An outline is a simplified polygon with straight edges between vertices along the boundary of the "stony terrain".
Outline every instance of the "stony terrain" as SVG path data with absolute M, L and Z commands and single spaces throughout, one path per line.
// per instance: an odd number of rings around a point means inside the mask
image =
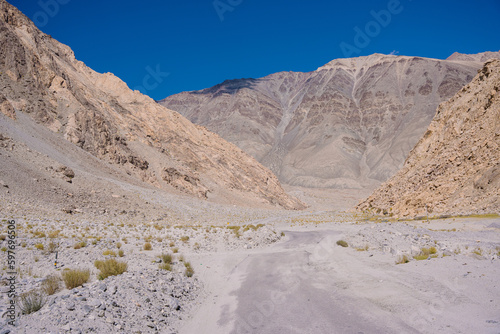
M 133 182 L 175 193 L 188 194 L 199 198 L 222 202 L 234 201 L 243 204 L 278 206 L 288 209 L 301 209 L 304 205 L 285 193 L 276 177 L 249 155 L 202 127 L 196 126 L 180 115 L 157 104 L 150 98 L 128 88 L 126 84 L 111 73 L 101 74 L 95 72 L 76 59 L 71 49 L 38 30 L 28 18 L 4 0 L 0 0 L 0 116 L 2 146 L 14 151 L 22 144 L 44 156 L 48 166 L 36 161 L 30 163 L 18 153 L 2 155 L 1 170 L 7 174 L 0 177 L 12 177 L 10 170 L 36 169 L 41 179 L 48 179 L 61 167 L 70 168 L 76 177 L 85 175 L 85 182 L 94 181 L 93 175 Z M 48 190 L 61 184 L 37 184 L 38 191 Z M 5 181 L 12 188 L 18 186 L 14 178 Z M 39 200 L 25 191 L 28 200 Z M 13 141 L 5 143 L 3 137 Z
M 166 220 L 139 224 L 120 219 L 105 222 L 87 221 L 74 222 L 49 219 L 16 219 L 18 236 L 16 255 L 18 278 L 17 291 L 19 295 L 40 290 L 45 280 L 51 275 L 58 277 L 67 269 L 87 269 L 91 271 L 90 282 L 71 290 L 65 289 L 63 283 L 59 282 L 59 291 L 53 295 L 45 296 L 45 304 L 40 311 L 27 315 L 21 315 L 20 308 L 22 302 L 18 302 L 19 321 L 15 333 L 49 332 L 94 333 L 108 332 L 149 333 L 173 331 L 194 306 L 203 299 L 204 292 L 203 285 L 197 278 L 196 272 L 201 264 L 192 262 L 195 277 L 186 277 L 184 263 L 189 261 L 194 254 L 215 254 L 219 252 L 259 248 L 279 241 L 283 236 L 271 226 L 259 223 L 241 223 L 233 226 L 219 221 L 214 225 L 169 225 Z M 98 281 L 99 270 L 93 265 L 95 260 L 113 259 L 126 262 L 129 267 L 125 273 Z M 5 248 L 6 222 L 2 220 L 1 263 L 7 263 Z M 173 255 L 171 270 L 160 269 L 162 253 Z M 2 264 L 1 292 L 8 292 L 7 269 Z M 7 293 L 2 293 L 0 313 L 5 314 L 8 303 Z M 13 329 L 6 325 L 7 318 L 3 317 L 0 328 Z M 250 218 L 239 213 L 240 222 Z M 237 217 L 226 217 L 227 220 L 238 221 Z M 151 244 L 151 250 L 144 250 L 147 243 Z M 254 212 L 253 218 L 264 213 Z
M 357 209 L 399 216 L 413 216 L 449 214 L 500 213 L 500 60 L 493 60 L 486 63 L 471 83 L 464 87 L 451 99 L 440 105 L 432 122 L 423 137 L 410 153 L 403 168 L 394 176 L 373 193 L 370 197 L 358 205 Z
M 272 170 L 284 184 L 306 187 L 359 188 L 376 185 L 386 180 L 401 168 L 407 155 L 424 133 L 433 118 L 437 106 L 451 97 L 473 78 L 486 58 L 500 58 L 500 52 L 491 52 L 475 56 L 455 55 L 446 60 L 376 54 L 364 57 L 334 60 L 312 72 L 280 72 L 262 78 L 229 80 L 213 87 L 198 91 L 179 93 L 158 102 L 179 112 L 196 124 L 202 125 L 243 149 Z

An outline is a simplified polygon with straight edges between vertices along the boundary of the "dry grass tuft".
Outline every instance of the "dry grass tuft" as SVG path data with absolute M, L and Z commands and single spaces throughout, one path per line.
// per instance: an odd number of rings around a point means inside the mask
M 126 271 L 128 266 L 126 262 L 117 261 L 116 259 L 108 259 L 104 261 L 102 261 L 96 260 L 94 263 L 95 267 L 101 271 L 98 275 L 98 280 L 102 280 L 110 276 L 120 275 Z
M 67 270 L 62 271 L 62 278 L 65 283 L 66 287 L 66 288 L 70 290 L 74 288 L 82 285 L 88 281 L 90 277 L 90 271 L 87 269 L 84 270 L 80 269 L 71 269 Z

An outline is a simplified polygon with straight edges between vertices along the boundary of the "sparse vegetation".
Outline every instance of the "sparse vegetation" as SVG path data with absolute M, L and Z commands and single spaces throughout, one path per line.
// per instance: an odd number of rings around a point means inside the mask
M 421 248 L 421 249 L 420 253 L 412 257 L 416 260 L 425 260 L 429 258 L 436 258 L 437 256 L 437 250 L 435 247 L 432 247 L 428 248 Z
M 120 275 L 126 271 L 128 266 L 126 262 L 117 261 L 116 259 L 108 259 L 103 261 L 97 260 L 94 263 L 95 267 L 101 271 L 98 275 L 98 280 L 102 280 L 110 276 Z
M 60 290 L 60 286 L 61 278 L 58 276 L 54 275 L 50 275 L 43 281 L 42 286 L 42 291 L 43 291 L 48 295 L 52 295 L 59 291 Z
M 148 251 L 152 250 L 152 246 L 150 242 L 146 242 L 144 245 L 144 250 Z
M 188 236 L 182 236 L 180 240 L 185 243 L 187 243 L 189 241 L 190 237 Z
M 342 247 L 348 247 L 348 243 L 346 241 L 342 240 L 339 240 L 335 243 L 338 245 Z
M 192 277 L 194 274 L 194 270 L 191 265 L 190 262 L 185 262 L 184 264 L 186 269 L 185 270 L 185 275 L 188 277 Z
M 397 261 L 396 259 L 396 264 L 404 264 L 410 262 L 410 261 L 409 257 L 405 254 L 403 255 L 398 256 Z
M 39 310 L 44 306 L 46 302 L 46 298 L 44 294 L 39 290 L 31 290 L 31 291 L 24 293 L 19 296 L 18 301 L 19 308 L 23 314 L 30 314 L 35 312 Z
M 67 269 L 69 270 L 64 270 L 62 273 L 62 278 L 65 284 L 66 288 L 70 290 L 74 288 L 82 285 L 88 281 L 90 277 L 90 271 L 87 269 Z
M 121 242 L 117 242 L 116 245 L 116 246 L 119 250 L 122 246 Z
M 115 252 L 111 250 L 108 249 L 102 252 L 104 253 L 101 253 L 105 256 L 109 256 L 116 257 L 116 252 Z
M 125 256 L 124 255 L 124 252 L 121 248 L 118 252 L 118 256 L 121 257 Z
M 179 249 L 177 247 L 173 247 L 175 248 L 172 248 L 172 252 L 174 253 L 178 253 Z
M 161 254 L 160 257 L 162 261 L 162 263 L 166 263 L 171 264 L 173 259 L 172 255 L 170 254 Z
M 356 248 L 357 251 L 367 251 L 369 248 L 370 247 L 366 244 L 365 246 Z
M 44 245 L 41 243 L 37 243 L 36 245 L 35 243 L 35 248 L 39 250 L 44 250 Z
M 75 249 L 79 249 L 86 246 L 86 242 L 82 241 L 81 241 L 77 243 L 76 243 L 73 248 Z

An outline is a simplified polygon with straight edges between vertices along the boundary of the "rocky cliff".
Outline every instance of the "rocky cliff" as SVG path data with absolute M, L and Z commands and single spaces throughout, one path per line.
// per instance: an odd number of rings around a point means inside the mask
M 194 125 L 176 112 L 167 109 L 137 91 L 130 90 L 124 82 L 111 73 L 101 74 L 95 72 L 76 59 L 71 49 L 38 30 L 28 18 L 4 0 L 0 0 L 0 122 L 13 133 L 19 133 L 11 128 L 22 127 L 26 115 L 37 123 L 42 124 L 61 140 L 66 140 L 104 162 L 109 163 L 140 180 L 160 188 L 188 194 L 203 198 L 236 198 L 248 204 L 264 202 L 290 209 L 303 208 L 302 204 L 284 192 L 277 178 L 267 169 L 240 149 L 200 126 Z
M 286 184 L 309 187 L 360 188 L 379 185 L 401 168 L 407 155 L 424 133 L 430 123 L 438 105 L 451 97 L 473 78 L 483 63 L 474 59 L 467 61 L 443 60 L 375 54 L 370 56 L 335 60 L 313 72 L 280 72 L 258 79 L 229 80 L 207 89 L 173 95 L 158 103 L 179 112 L 195 123 L 203 125 L 235 144 L 268 167 Z
M 453 97 L 439 106 L 434 118 L 424 135 L 409 155 L 402 169 L 378 189 L 367 199 L 358 205 L 357 209 L 380 213 L 393 214 L 397 216 L 414 216 L 447 214 L 500 213 L 500 60 L 493 60 L 486 63 L 473 80 Z

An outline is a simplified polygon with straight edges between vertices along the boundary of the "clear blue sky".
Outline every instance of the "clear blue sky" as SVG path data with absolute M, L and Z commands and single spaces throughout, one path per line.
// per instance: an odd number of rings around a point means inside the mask
M 178 92 L 207 88 L 228 79 L 260 77 L 279 71 L 311 71 L 336 58 L 394 52 L 403 55 L 445 58 L 454 52 L 473 53 L 500 50 L 500 0 L 459 1 L 401 0 L 376 0 L 353 1 L 285 0 L 146 0 L 141 1 L 119 0 L 8 0 L 34 21 L 42 30 L 73 49 L 77 58 L 98 72 L 111 72 L 123 79 L 132 89 L 137 87 L 156 100 Z M 371 13 L 389 8 L 390 19 L 382 14 L 379 24 Z M 356 27 L 364 34 L 368 31 L 369 41 L 357 36 Z M 357 48 L 343 50 L 341 45 Z M 154 77 L 149 73 L 160 70 Z

